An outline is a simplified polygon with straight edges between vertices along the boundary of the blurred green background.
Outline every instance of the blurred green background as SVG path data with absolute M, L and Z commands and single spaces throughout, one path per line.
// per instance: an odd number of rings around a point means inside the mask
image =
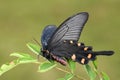
M 102 56 L 98 57 L 98 62 L 99 70 L 105 72 L 110 76 L 111 80 L 120 80 L 120 45 L 119 47 L 120 41 L 120 0 L 0 0 L 0 65 L 1 65 L 14 59 L 16 58 L 12 57 L 9 57 L 10 53 L 15 52 L 24 52 L 29 53 L 34 56 L 37 57 L 31 53 L 26 46 L 26 43 L 31 42 L 33 42 L 33 37 L 37 39 L 38 41 L 40 40 L 41 32 L 46 25 L 51 24 L 59 25 L 68 17 L 79 12 L 89 12 L 90 17 L 82 33 L 80 41 L 85 42 L 86 45 L 92 45 L 94 48 L 94 50 L 114 50 L 115 52 L 114 56 L 106 57 Z M 56 80 L 57 78 L 64 77 L 65 73 L 59 71 L 54 69 L 45 73 L 41 73 L 37 72 L 38 66 L 39 65 L 31 64 L 23 64 L 25 65 L 20 65 L 13 69 L 5 73 L 4 75 L 0 76 L 0 80 Z M 77 63 L 77 68 L 76 73 L 81 76 L 85 77 L 87 80 L 88 78 L 84 69 L 82 65 L 78 64 Z M 58 65 L 61 67 L 66 68 L 60 65 Z M 75 77 L 73 80 L 77 80 Z

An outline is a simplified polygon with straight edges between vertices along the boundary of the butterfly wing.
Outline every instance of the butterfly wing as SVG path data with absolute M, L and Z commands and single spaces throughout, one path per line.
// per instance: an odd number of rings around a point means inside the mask
M 62 41 L 67 40 L 73 40 L 78 41 L 83 28 L 88 19 L 88 13 L 86 12 L 81 12 L 83 13 L 79 13 L 70 17 L 61 24 L 57 29 L 50 39 L 48 43 L 48 50 L 51 50 L 52 48 L 56 48 L 55 47 L 60 45 Z
M 48 45 L 48 42 L 51 37 L 57 28 L 55 25 L 49 25 L 45 27 L 42 33 L 41 40 L 42 45 L 43 49 L 43 50 L 47 50 L 46 49 Z

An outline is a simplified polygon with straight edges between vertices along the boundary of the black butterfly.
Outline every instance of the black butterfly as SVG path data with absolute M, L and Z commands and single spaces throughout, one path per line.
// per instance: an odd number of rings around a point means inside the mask
M 66 59 L 72 59 L 72 60 L 82 64 L 86 64 L 91 60 L 95 60 L 97 55 L 111 55 L 115 52 L 111 51 L 92 51 L 92 47 L 90 46 L 85 46 L 84 43 L 79 43 L 78 41 L 81 34 L 83 28 L 88 19 L 88 15 L 89 16 L 87 12 L 82 12 L 80 13 L 79 13 L 70 17 L 61 24 L 58 28 L 54 25 L 50 25 L 46 26 L 44 30 L 43 31 L 41 39 L 42 47 L 42 56 L 43 56 L 49 60 L 54 60 L 64 65 L 68 64 L 67 63 Z

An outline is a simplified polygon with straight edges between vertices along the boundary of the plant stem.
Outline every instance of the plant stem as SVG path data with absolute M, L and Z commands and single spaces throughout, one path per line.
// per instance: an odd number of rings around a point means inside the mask
M 75 77 L 81 80 L 87 80 L 83 78 L 78 75 L 75 75 Z
M 78 75 L 75 74 L 68 71 L 62 69 L 58 67 L 54 67 L 58 70 L 66 73 L 71 73 L 72 74 L 77 78 L 81 80 L 87 80 L 83 78 Z
M 70 72 L 62 69 L 58 67 L 54 67 L 58 70 L 66 73 L 70 73 Z

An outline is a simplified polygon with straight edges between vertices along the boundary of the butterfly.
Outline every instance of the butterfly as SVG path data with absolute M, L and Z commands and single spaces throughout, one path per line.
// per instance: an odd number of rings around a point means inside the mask
M 96 56 L 101 55 L 106 55 L 108 56 L 113 54 L 115 52 L 113 51 L 93 51 L 92 48 L 93 50 L 92 46 L 85 46 L 85 44 L 83 43 L 78 42 L 79 39 L 82 31 L 86 22 L 87 22 L 89 15 L 87 12 L 80 12 L 82 13 L 78 13 L 72 16 L 67 19 L 58 27 L 57 27 L 54 25 L 49 25 L 45 27 L 42 33 L 41 39 L 42 49 L 41 48 L 42 56 L 44 57 L 50 61 L 56 61 L 62 64 L 62 65 L 66 65 L 67 64 L 67 60 L 70 59 L 81 64 L 88 64 L 89 61 L 94 61 L 96 58 Z

